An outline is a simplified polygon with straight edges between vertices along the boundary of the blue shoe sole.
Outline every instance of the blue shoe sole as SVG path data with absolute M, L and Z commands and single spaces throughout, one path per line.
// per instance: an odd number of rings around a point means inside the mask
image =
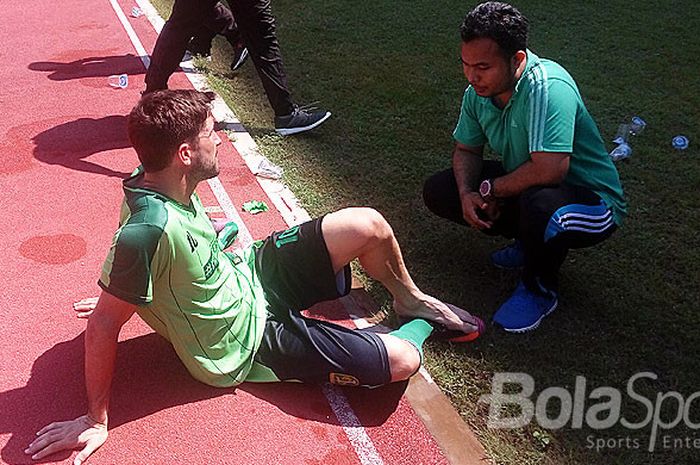
M 524 265 L 512 266 L 506 266 L 499 264 L 495 263 L 492 259 L 491 261 L 492 265 L 496 268 L 503 270 L 509 270 L 507 271 L 518 270 L 524 268 Z
M 520 328 L 507 328 L 503 327 L 503 330 L 509 333 L 519 334 L 531 331 L 537 328 L 540 324 L 543 319 L 550 314 L 557 308 L 558 304 L 558 299 L 556 299 L 551 306 L 546 312 L 542 314 L 538 320 L 531 325 L 526 327 Z
M 503 248 L 493 251 L 490 255 L 490 260 L 493 266 L 500 269 L 507 270 L 518 270 L 524 268 L 524 257 L 522 247 L 514 245 L 519 241 L 516 241 L 515 243 Z M 516 254 L 520 254 L 519 259 L 511 260 L 506 260 L 506 262 L 519 262 L 515 265 L 509 264 L 505 264 L 494 258 L 494 256 L 507 255 L 513 255 Z M 516 250 L 516 248 L 520 252 L 508 252 L 508 250 Z

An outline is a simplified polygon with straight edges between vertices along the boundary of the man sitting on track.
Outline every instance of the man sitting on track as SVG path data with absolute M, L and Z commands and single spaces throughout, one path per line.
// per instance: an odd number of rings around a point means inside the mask
M 412 282 L 391 227 L 377 211 L 367 208 L 348 208 L 274 234 L 237 253 L 222 252 L 229 244 L 214 229 L 194 191 L 199 182 L 218 175 L 217 145 L 221 142 L 214 129 L 210 106 L 213 95 L 190 90 L 164 90 L 145 95 L 128 117 L 128 133 L 142 166 L 125 182 L 121 221 L 99 279 L 103 292 L 89 317 L 85 337 L 85 367 L 88 413 L 73 420 L 53 423 L 43 428 L 25 452 L 37 460 L 60 450 L 82 448 L 73 463 L 80 464 L 108 439 L 108 403 L 120 329 L 135 313 L 170 342 L 193 377 L 212 386 L 229 387 L 244 382 L 298 381 L 316 383 L 326 381 L 343 385 L 376 386 L 409 378 L 420 368 L 423 341 L 436 329 L 458 341 L 474 340 L 484 330 L 482 321 L 463 310 L 425 294 Z M 357 257 L 369 275 L 380 282 L 393 294 L 395 312 L 407 322 L 389 335 L 358 331 L 301 316 L 300 311 L 318 302 L 345 296 L 350 290 L 350 261 Z

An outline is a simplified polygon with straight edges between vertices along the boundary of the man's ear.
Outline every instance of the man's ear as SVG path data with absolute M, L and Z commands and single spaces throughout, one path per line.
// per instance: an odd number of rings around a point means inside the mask
M 193 151 L 191 146 L 188 142 L 184 142 L 178 147 L 177 154 L 177 160 L 184 166 L 191 166 L 192 162 Z
M 523 62 L 527 57 L 527 52 L 524 50 L 520 50 L 516 51 L 512 58 L 512 64 L 515 69 L 517 69 Z

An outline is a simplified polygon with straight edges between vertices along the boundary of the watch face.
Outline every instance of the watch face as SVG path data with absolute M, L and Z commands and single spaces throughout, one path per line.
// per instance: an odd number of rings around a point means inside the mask
M 480 185 L 479 191 L 481 196 L 485 197 L 489 195 L 491 190 L 491 185 L 489 181 L 488 180 L 484 180 Z

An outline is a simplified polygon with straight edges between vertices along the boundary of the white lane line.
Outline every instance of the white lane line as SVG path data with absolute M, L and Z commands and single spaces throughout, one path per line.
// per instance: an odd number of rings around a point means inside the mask
M 371 323 L 364 318 L 354 314 L 350 301 L 347 296 L 340 299 L 340 301 L 349 318 L 353 321 L 357 329 L 365 329 L 376 325 Z
M 121 8 L 118 4 L 116 0 L 110 0 L 110 3 L 126 32 L 145 67 L 148 68 L 150 61 L 150 57 L 143 46 L 138 37 Z
M 339 422 L 353 447 L 362 465 L 383 465 L 383 462 L 369 436 L 352 409 L 346 397 L 334 386 L 326 383 L 322 390 Z M 298 205 L 298 201 L 288 188 L 279 182 L 261 182 L 262 187 L 275 204 L 289 226 L 304 221 L 309 218 L 309 214 Z M 235 221 L 239 227 L 238 243 L 244 248 L 252 242 L 252 236 L 240 217 L 227 192 L 218 177 L 208 180 L 211 188 L 226 216 Z M 112 6 L 146 67 L 151 63 L 140 40 L 115 0 L 110 0 Z M 161 29 L 163 22 L 150 4 L 144 0 L 135 0 L 158 33 Z M 250 155 L 259 155 L 256 145 L 248 133 L 236 135 L 241 137 L 241 150 L 234 144 L 239 153 Z M 186 73 L 188 77 L 196 89 L 200 90 L 207 85 L 202 76 Z M 223 111 L 234 119 L 233 113 L 219 97 L 216 106 L 224 105 Z M 271 194 L 268 189 L 277 189 L 282 186 L 278 191 Z M 251 159 L 244 158 L 250 169 Z M 286 205 L 285 209 L 280 209 L 280 205 Z M 264 180 L 257 178 L 259 182 Z
M 226 217 L 235 222 L 239 227 L 238 235 L 236 240 L 242 249 L 253 243 L 253 238 L 238 213 L 223 185 L 218 177 L 216 177 L 208 180 L 208 183 L 224 213 L 225 213 Z
M 139 0 L 135 0 L 137 4 L 142 11 L 144 15 L 149 21 L 152 25 L 157 33 L 159 34 L 161 31 L 165 21 L 161 18 L 157 11 L 149 1 Z
M 322 391 L 327 398 L 334 413 L 346 434 L 359 458 L 362 465 L 383 465 L 383 461 L 373 444 L 366 431 L 351 408 L 347 399 L 338 388 L 325 382 L 322 386 Z
M 427 370 L 421 365 L 419 372 L 430 385 L 435 385 L 435 383 L 432 377 Z

